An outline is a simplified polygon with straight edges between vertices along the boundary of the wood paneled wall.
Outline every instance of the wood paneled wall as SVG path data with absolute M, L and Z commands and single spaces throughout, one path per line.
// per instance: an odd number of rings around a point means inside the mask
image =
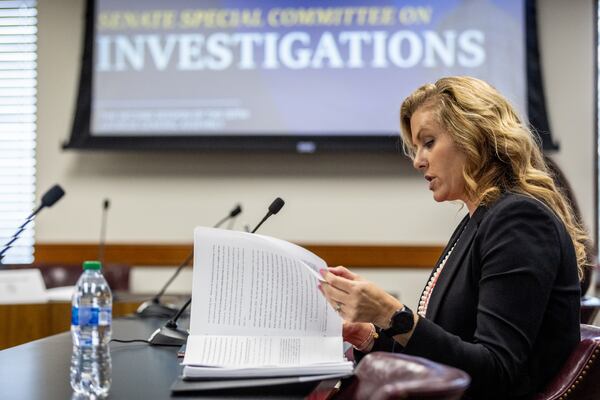
M 330 245 L 300 244 L 321 257 L 331 266 L 342 265 L 358 268 L 418 268 L 431 269 L 444 248 L 437 246 L 400 246 L 378 245 Z M 105 249 L 105 263 L 121 263 L 131 265 L 179 265 L 192 250 L 192 245 L 188 244 L 108 244 Z M 98 259 L 98 244 L 52 243 L 40 243 L 35 245 L 35 262 L 46 264 L 62 263 L 69 264 L 78 264 L 85 260 Z
M 35 304 L 26 304 L 0 305 L 0 321 L 2 321 L 0 332 L 0 350 L 59 333 L 70 330 L 71 303 L 65 302 L 51 303 Z M 123 302 L 117 301 L 113 303 L 113 318 L 115 318 L 133 313 L 142 301 Z

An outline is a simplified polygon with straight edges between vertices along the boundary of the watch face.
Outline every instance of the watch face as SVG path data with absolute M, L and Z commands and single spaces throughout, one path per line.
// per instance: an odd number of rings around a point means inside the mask
M 392 316 L 390 328 L 384 331 L 388 336 L 392 336 L 409 332 L 413 327 L 414 323 L 414 319 L 412 311 L 406 306 L 399 310 Z
M 412 312 L 402 311 L 396 314 L 393 325 L 395 327 L 403 333 L 409 332 L 412 328 L 414 322 L 414 318 Z

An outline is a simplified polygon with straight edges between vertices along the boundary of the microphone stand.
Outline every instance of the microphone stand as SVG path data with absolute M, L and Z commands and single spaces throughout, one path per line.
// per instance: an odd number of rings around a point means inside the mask
M 10 241 L 5 244 L 3 248 L 0 252 L 0 264 L 2 264 L 2 261 L 6 252 L 10 249 L 12 244 L 19 238 L 20 234 L 24 231 L 26 227 L 34 218 L 44 207 L 44 205 L 40 205 L 31 215 L 29 215 L 25 221 L 19 228 L 13 236 Z
M 104 266 L 104 259 L 106 239 L 106 232 L 107 224 L 108 212 L 110 205 L 110 199 L 104 199 L 103 204 L 101 220 L 100 239 L 98 253 L 98 259 Z
M 25 221 L 19 228 L 13 236 L 10 241 L 6 243 L 0 252 L 0 265 L 2 265 L 2 261 L 6 252 L 10 249 L 12 244 L 19 238 L 20 234 L 24 231 L 26 227 L 35 217 L 40 211 L 46 207 L 50 207 L 63 197 L 65 193 L 60 185 L 55 185 L 51 188 L 42 196 L 41 203 L 27 218 Z
M 191 303 L 192 298 L 190 297 L 173 318 L 168 321 L 165 325 L 155 331 L 148 340 L 151 345 L 157 345 L 180 346 L 186 343 L 189 334 L 186 331 L 178 329 L 177 321 Z
M 176 314 L 179 309 L 175 304 L 162 304 L 160 300 L 166 290 L 179 274 L 183 268 L 187 266 L 192 259 L 194 254 L 193 250 L 177 268 L 175 272 L 161 289 L 158 294 L 153 297 L 152 299 L 141 304 L 136 311 L 136 315 L 143 318 L 152 317 L 165 318 L 169 318 Z

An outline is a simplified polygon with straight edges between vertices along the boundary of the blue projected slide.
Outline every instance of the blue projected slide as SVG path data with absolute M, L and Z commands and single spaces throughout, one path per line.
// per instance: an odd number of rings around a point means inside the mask
M 525 24 L 524 0 L 495 0 L 309 1 L 220 1 L 98 0 L 96 4 L 92 86 L 91 136 L 179 135 L 270 135 L 385 136 L 399 131 L 399 106 L 405 96 L 422 84 L 450 75 L 472 75 L 488 81 L 506 95 L 524 115 L 526 108 Z

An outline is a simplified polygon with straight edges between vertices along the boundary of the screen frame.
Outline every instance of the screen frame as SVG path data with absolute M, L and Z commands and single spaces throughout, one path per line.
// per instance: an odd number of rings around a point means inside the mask
M 85 15 L 85 34 L 77 99 L 76 108 L 69 140 L 62 145 L 62 149 L 79 150 L 182 150 L 237 152 L 247 151 L 258 152 L 286 152 L 305 153 L 328 152 L 399 152 L 402 147 L 398 132 L 387 135 L 358 134 L 320 135 L 291 135 L 283 133 L 279 135 L 220 135 L 216 134 L 189 135 L 134 135 L 96 136 L 91 134 L 91 123 L 94 40 L 96 0 L 87 0 Z M 543 150 L 558 150 L 558 146 L 552 139 L 547 113 L 539 52 L 537 29 L 537 14 L 535 0 L 525 0 L 526 30 L 526 42 L 527 106 L 530 124 L 534 132 L 538 135 Z

